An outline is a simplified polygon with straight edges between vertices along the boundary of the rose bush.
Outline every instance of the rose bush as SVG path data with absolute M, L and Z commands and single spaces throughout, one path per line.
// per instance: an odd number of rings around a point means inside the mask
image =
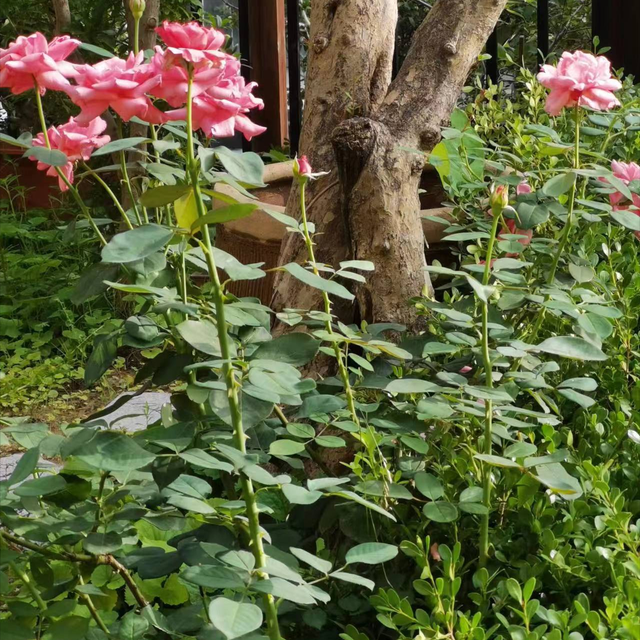
M 208 136 L 260 133 L 247 114 L 261 105 L 239 75 L 238 60 L 220 52 L 224 35 L 197 24 L 161 26 L 166 45 L 146 64 L 139 55 L 68 69 L 64 60 L 53 63 L 62 89 L 81 109 L 82 119 L 48 132 L 40 101 L 45 75 L 13 80 L 0 61 L 1 82 L 34 89 L 43 125 L 42 138 L 10 140 L 60 176 L 101 245 L 101 259 L 79 281 L 73 296 L 85 301 L 108 287 L 126 296 L 135 311 L 124 323 L 104 325 L 85 367 L 85 383 L 92 385 L 110 368 L 121 346 L 147 355 L 136 379 L 145 387 L 171 385 L 172 395 L 158 422 L 133 435 L 104 429 L 101 420 L 137 393 L 54 434 L 43 424 L 12 420 L 2 432 L 27 451 L 9 479 L 0 483 L 0 589 L 8 605 L 0 614 L 4 634 L 20 640 L 182 637 L 206 640 L 313 637 L 364 640 L 369 637 L 542 640 L 637 639 L 640 620 L 638 425 L 637 314 L 640 274 L 634 231 L 640 231 L 634 198 L 637 188 L 633 167 L 611 166 L 608 144 L 633 132 L 616 123 L 639 117 L 634 101 L 611 113 L 619 86 L 603 61 L 586 54 L 566 54 L 556 70 L 546 67 L 540 79 L 551 86 L 546 112 L 559 113 L 558 130 L 575 135 L 568 144 L 547 120 L 530 119 L 530 142 L 553 150 L 528 163 L 513 149 L 485 144 L 481 125 L 457 111 L 433 158 L 455 203 L 455 220 L 445 230 L 458 264 L 429 266 L 438 287 L 436 298 L 411 301 L 428 328 L 419 335 L 404 335 L 404 327 L 393 324 L 346 326 L 333 315 L 334 298 L 353 301 L 351 286 L 376 267 L 359 259 L 326 266 L 314 258 L 314 228 L 306 216 L 305 189 L 317 170 L 301 157 L 293 166 L 300 194 L 300 219 L 265 210 L 306 244 L 309 261 L 278 267 L 323 293 L 323 308 L 272 310 L 255 299 L 234 297 L 227 284 L 265 276 L 262 264 L 245 265 L 214 246 L 216 225 L 250 215 L 258 206 L 235 202 L 215 188 L 222 182 L 247 194 L 263 185 L 261 157 L 206 145 Z M 145 192 L 126 211 L 104 181 L 128 229 L 106 238 L 77 189 L 70 166 L 83 161 L 83 179 L 101 175 L 84 164 L 90 147 L 97 157 L 143 144 L 154 151 L 143 159 Z M 98 117 L 109 107 L 123 119 L 147 117 L 152 137 L 103 140 Z M 315 380 L 302 373 L 319 353 L 333 360 L 337 375 Z M 272 316 L 299 330 L 271 338 Z M 61 461 L 54 474 L 43 468 L 41 456 Z M 607 138 L 597 152 L 580 139 Z M 584 117 L 594 118 L 598 133 L 584 131 Z M 209 280 L 199 287 L 193 274 L 205 272 Z M 385 338 L 388 332 L 402 336 L 400 345 Z

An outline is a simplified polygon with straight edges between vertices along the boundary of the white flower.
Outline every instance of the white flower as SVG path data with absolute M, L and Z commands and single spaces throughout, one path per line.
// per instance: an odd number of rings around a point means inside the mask
M 627 433 L 628 437 L 634 442 L 640 445 L 640 433 L 634 430 L 630 429 L 629 429 Z

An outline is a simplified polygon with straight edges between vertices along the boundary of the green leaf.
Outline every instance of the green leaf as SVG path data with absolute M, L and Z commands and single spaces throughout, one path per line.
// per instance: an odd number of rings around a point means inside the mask
M 116 55 L 103 48 L 98 46 L 83 42 L 80 42 L 79 48 L 90 52 L 105 58 L 111 58 Z
M 83 541 L 83 547 L 87 552 L 95 555 L 112 553 L 121 547 L 123 542 L 121 536 L 114 532 L 109 532 L 107 533 L 90 533 Z
M 401 378 L 390 382 L 385 388 L 385 391 L 392 393 L 414 394 L 429 393 L 440 390 L 439 386 L 426 380 L 406 378 Z
M 533 443 L 521 441 L 523 442 L 516 442 L 505 449 L 504 456 L 508 458 L 526 458 L 536 454 L 537 452 L 537 446 Z
M 304 439 L 310 439 L 314 438 L 316 434 L 315 429 L 311 425 L 300 423 L 288 423 L 286 427 L 287 432 L 294 437 Z
M 153 462 L 155 456 L 142 448 L 129 436 L 118 433 L 106 431 L 98 431 L 89 442 L 83 444 L 81 448 L 73 452 L 74 457 L 94 468 L 104 471 L 130 471 L 141 468 Z
M 178 456 L 193 466 L 201 468 L 214 469 L 229 473 L 233 471 L 233 466 L 226 462 L 221 461 L 202 450 L 198 449 L 192 449 L 178 453 Z
M 495 466 L 507 468 L 520 468 L 521 466 L 516 462 L 507 458 L 502 457 L 494 455 L 482 454 L 475 454 L 475 458 L 492 465 Z
M 60 475 L 45 475 L 38 478 L 25 481 L 14 489 L 15 494 L 21 497 L 37 497 L 57 493 L 65 489 L 67 484 L 64 478 Z
M 476 240 L 483 239 L 487 239 L 490 237 L 488 233 L 484 232 L 461 232 L 448 235 L 443 238 L 444 241 L 449 241 L 454 242 Z
M 299 486 L 291 484 L 282 485 L 282 491 L 289 502 L 293 504 L 306 505 L 313 504 L 324 495 L 321 492 L 311 491 Z
M 302 549 L 291 547 L 289 550 L 293 555 L 306 564 L 307 564 L 321 573 L 326 574 L 330 572 L 333 564 L 331 562 L 320 558 Z
M 119 272 L 120 268 L 118 265 L 100 262 L 93 265 L 85 271 L 75 285 L 70 297 L 71 302 L 75 305 L 80 305 L 92 297 L 100 294 L 107 290 L 108 285 L 105 281 L 113 280 Z
M 458 518 L 458 511 L 455 505 L 444 501 L 438 501 L 426 504 L 423 508 L 423 512 L 426 517 L 436 522 L 442 523 L 453 522 Z
M 597 402 L 593 399 L 572 389 L 559 389 L 558 392 L 563 396 L 579 405 L 584 408 L 588 408 L 592 406 Z
M 258 187 L 262 187 L 266 186 L 263 180 L 264 170 L 264 164 L 261 158 L 258 154 L 251 152 L 243 153 L 234 151 L 221 146 L 214 149 L 215 153 L 226 171 L 234 178 L 243 184 Z
M 248 571 L 240 571 L 221 566 L 204 565 L 188 567 L 179 575 L 183 579 L 194 584 L 211 589 L 232 589 L 237 590 L 245 588 L 245 584 L 241 576 L 243 573 L 248 575 Z
M 354 269 L 366 271 L 375 271 L 375 265 L 371 261 L 361 260 L 349 260 L 340 262 L 340 269 Z
M 413 496 L 405 486 L 399 484 L 373 480 L 358 483 L 355 487 L 356 490 L 366 495 L 372 495 L 380 497 L 389 497 L 395 499 L 413 500 Z
M 41 163 L 54 167 L 61 167 L 67 164 L 69 160 L 67 156 L 63 152 L 56 149 L 48 149 L 47 147 L 33 146 L 24 153 L 23 157 L 27 157 L 31 159 L 34 159 Z
M 142 206 L 149 208 L 155 208 L 167 205 L 190 193 L 193 193 L 193 188 L 189 185 L 163 185 L 148 190 L 143 193 L 139 201 Z
M 340 448 L 346 446 L 345 440 L 339 437 L 335 436 L 319 436 L 315 439 L 315 443 L 319 446 L 327 448 Z
M 393 559 L 397 556 L 398 552 L 397 546 L 383 543 L 374 543 L 370 542 L 358 545 L 350 549 L 346 554 L 345 559 L 348 564 L 361 563 L 363 564 L 374 565 L 383 563 Z
M 306 269 L 298 263 L 290 263 L 281 267 L 294 277 L 306 284 L 312 287 L 352 302 L 356 297 L 347 290 L 344 286 L 334 281 L 325 279 Z
M 339 580 L 349 583 L 354 584 L 365 587 L 371 591 L 373 591 L 375 587 L 375 583 L 373 581 L 358 575 L 341 571 L 337 571 L 330 574 L 330 576 Z
M 444 487 L 440 480 L 432 474 L 424 472 L 420 472 L 415 475 L 414 481 L 418 491 L 431 500 L 435 501 L 444 496 Z
M 290 364 L 297 367 L 302 366 L 308 363 L 314 358 L 318 351 L 321 342 L 307 333 L 293 332 L 279 337 L 267 342 L 261 344 L 252 356 L 252 360 L 260 359 L 273 360 Z
M 213 508 L 203 500 L 184 495 L 175 494 L 168 498 L 167 503 L 178 508 L 182 509 L 187 512 L 197 513 L 205 515 L 217 513 L 214 508 Z
M 95 384 L 109 368 L 117 356 L 117 343 L 115 337 L 109 336 L 98 336 L 95 342 L 94 348 L 87 361 L 85 367 L 84 381 L 87 386 Z
M 21 457 L 9 478 L 9 486 L 12 486 L 23 481 L 31 475 L 37 466 L 39 458 L 39 447 L 35 447 L 30 449 Z
M 617 211 L 612 211 L 610 215 L 617 222 L 626 228 L 637 232 L 640 231 L 640 215 L 634 212 L 626 210 L 621 210 Z
M 509 578 L 506 582 L 507 591 L 508 591 L 512 598 L 514 598 L 520 605 L 523 601 L 522 591 L 519 583 L 514 578 Z
M 581 283 L 585 283 L 589 282 L 593 280 L 595 276 L 594 270 L 590 267 L 577 265 L 572 263 L 570 263 L 568 267 L 570 273 L 576 282 Z
M 116 235 L 110 241 L 102 250 L 102 262 L 121 264 L 140 260 L 163 249 L 173 236 L 173 230 L 156 224 L 147 224 Z
M 191 190 L 174 202 L 174 212 L 178 226 L 183 229 L 191 229 L 193 225 L 197 223 L 198 217 L 198 208 L 195 193 Z
M 542 191 L 545 195 L 556 198 L 570 190 L 576 182 L 577 177 L 574 172 L 568 172 L 566 173 L 562 173 L 553 177 L 543 186 Z
M 89 618 L 74 615 L 65 617 L 51 623 L 44 636 L 44 640 L 82 640 L 86 636 L 89 626 Z
M 216 209 L 197 219 L 191 226 L 191 230 L 194 231 L 206 224 L 218 224 L 244 218 L 253 214 L 259 207 L 253 204 L 235 204 L 224 208 Z
M 286 439 L 278 440 L 271 443 L 269 451 L 270 454 L 278 456 L 288 456 L 297 454 L 305 450 L 305 446 L 304 443 Z
M 549 338 L 538 345 L 535 350 L 563 357 L 586 361 L 602 361 L 607 360 L 607 356 L 597 347 L 581 338 L 568 336 Z
M 582 489 L 578 480 L 569 474 L 560 463 L 552 463 L 539 466 L 535 468 L 538 480 L 553 491 L 558 493 L 569 499 L 574 499 L 582 495 Z
M 263 615 L 261 610 L 258 606 L 247 603 L 241 603 L 221 597 L 212 601 L 209 606 L 209 617 L 213 625 L 226 636 L 227 640 L 231 640 L 247 634 L 260 628 L 263 620 Z
M 467 275 L 466 278 L 469 283 L 474 291 L 477 297 L 482 301 L 486 303 L 496 290 L 495 287 L 490 286 L 486 286 L 471 276 Z
M 220 356 L 221 352 L 218 336 L 218 329 L 213 323 L 207 320 L 186 320 L 175 326 L 183 339 L 195 349 L 201 352 L 209 355 Z
M 144 635 L 148 629 L 150 625 L 147 619 L 133 612 L 129 612 L 121 619 L 118 631 L 118 636 L 123 640 L 136 640 Z
M 92 153 L 92 157 L 95 157 L 109 154 L 133 148 L 145 142 L 150 142 L 150 139 L 143 137 L 131 137 L 129 138 L 123 138 L 114 140 L 101 147 Z
M 460 502 L 457 507 L 462 511 L 474 515 L 487 515 L 489 511 L 486 506 L 480 503 L 474 502 Z

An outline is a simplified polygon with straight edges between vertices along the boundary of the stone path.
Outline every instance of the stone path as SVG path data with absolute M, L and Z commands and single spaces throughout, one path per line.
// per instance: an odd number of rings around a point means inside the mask
M 146 392 L 132 399 L 109 414 L 88 423 L 103 428 L 120 430 L 132 432 L 141 430 L 160 419 L 162 407 L 170 401 L 170 394 L 162 392 Z M 8 479 L 11 475 L 23 454 L 18 452 L 0 457 L 0 481 Z M 56 469 L 57 465 L 42 458 L 39 463 L 40 468 L 47 468 Z M 117 398 L 106 406 L 111 406 L 119 400 Z

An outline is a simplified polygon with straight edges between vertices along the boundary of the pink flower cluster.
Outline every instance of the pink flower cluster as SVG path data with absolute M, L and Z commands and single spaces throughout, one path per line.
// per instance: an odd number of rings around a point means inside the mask
M 557 66 L 543 65 L 538 77 L 539 82 L 545 87 L 551 90 L 547 99 L 545 109 L 550 115 L 555 116 L 559 115 L 563 108 L 577 105 L 598 110 L 609 110 L 620 104 L 613 92 L 620 90 L 622 86 L 618 80 L 612 77 L 610 60 L 603 56 L 596 56 L 580 51 L 574 53 L 564 52 Z
M 73 117 L 67 123 L 58 127 L 50 127 L 47 132 L 51 147 L 63 152 L 67 156 L 68 162 L 59 169 L 71 184 L 74 180 L 73 172 L 74 162 L 81 160 L 88 160 L 94 150 L 107 144 L 110 140 L 109 135 L 101 135 L 105 130 L 108 124 L 101 118 L 97 117 L 84 126 L 80 125 Z M 38 161 L 38 169 L 47 171 L 47 175 L 54 176 L 58 175 L 54 167 Z M 33 146 L 46 147 L 46 141 L 42 132 L 33 141 Z M 59 187 L 63 192 L 69 188 L 63 179 L 59 177 Z
M 27 37 L 21 36 L 6 49 L 0 49 L 0 88 L 5 87 L 17 94 L 36 88 L 43 95 L 47 89 L 64 91 L 80 109 L 80 113 L 66 125 L 52 129 L 51 146 L 69 154 L 70 163 L 64 167 L 64 174 L 72 180 L 73 161 L 85 157 L 87 148 L 96 148 L 96 134 L 103 131 L 100 116 L 111 107 L 125 122 L 135 117 L 154 124 L 186 119 L 189 77 L 192 77 L 192 100 L 193 130 L 201 129 L 206 136 L 227 137 L 240 130 L 248 141 L 266 130 L 253 122 L 246 116 L 251 110 L 264 108 L 263 101 L 254 96 L 255 83 L 246 83 L 240 72 L 240 60 L 220 50 L 225 41 L 225 35 L 216 29 L 204 27 L 194 22 L 185 24 L 165 22 L 156 30 L 168 46 L 158 47 L 151 61 L 145 64 L 142 51 L 136 57 L 132 52 L 126 60 L 114 57 L 92 65 L 71 63 L 66 60 L 81 43 L 67 36 L 56 37 L 49 43 L 40 32 Z M 173 109 L 162 112 L 153 102 L 154 98 L 166 101 Z M 86 138 L 82 153 L 74 146 L 83 134 Z M 42 162 L 38 168 L 48 168 Z

